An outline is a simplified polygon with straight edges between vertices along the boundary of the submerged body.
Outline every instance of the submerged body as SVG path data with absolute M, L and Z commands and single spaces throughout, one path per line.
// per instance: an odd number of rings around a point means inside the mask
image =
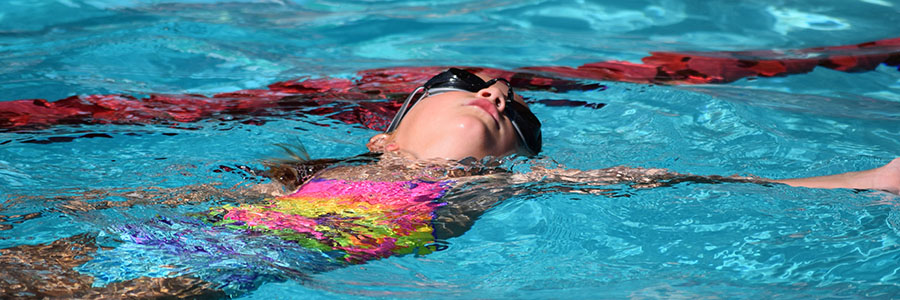
M 199 279 L 231 294 L 239 294 L 253 289 L 264 281 L 306 278 L 310 274 L 396 255 L 412 254 L 425 255 L 436 249 L 434 223 L 436 210 L 447 204 L 440 199 L 452 188 L 453 180 L 431 181 L 417 179 L 400 181 L 356 181 L 312 178 L 293 193 L 250 203 L 215 207 L 206 212 L 179 216 L 159 216 L 137 224 L 116 225 L 108 231 L 124 242 L 113 248 L 88 254 L 91 259 L 74 268 L 83 274 L 89 274 L 95 278 L 94 284 L 102 286 L 144 278 L 188 276 Z M 135 255 L 141 255 L 144 259 L 134 260 Z

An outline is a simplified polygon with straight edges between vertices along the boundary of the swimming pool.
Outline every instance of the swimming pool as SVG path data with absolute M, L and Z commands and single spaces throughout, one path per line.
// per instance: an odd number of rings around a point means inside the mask
M 791 49 L 851 44 L 899 36 L 897 1 L 793 1 L 706 3 L 699 1 L 515 1 L 486 4 L 473 1 L 383 1 L 139 1 L 61 0 L 57 1 L 11 1 L 0 10 L 0 101 L 39 98 L 53 100 L 76 94 L 210 94 L 255 88 L 301 76 L 349 78 L 362 69 L 399 66 L 472 65 L 507 69 L 539 65 L 577 66 L 589 62 L 611 60 L 637 61 L 652 51 L 729 51 L 753 49 Z M 482 216 L 466 234 L 448 241 L 448 249 L 427 255 L 394 257 L 287 280 L 265 280 L 241 298 L 356 298 L 360 296 L 466 298 L 723 298 L 898 297 L 898 196 L 879 193 L 735 184 L 683 184 L 649 190 L 614 186 L 600 195 L 562 192 L 571 187 L 536 183 L 526 187 L 542 193 L 512 196 Z M 532 105 L 544 124 L 545 156 L 571 168 L 592 169 L 621 165 L 668 168 L 682 173 L 786 177 L 819 175 L 875 167 L 900 154 L 900 71 L 883 65 L 868 73 L 846 73 L 825 69 L 787 77 L 744 79 L 724 85 L 672 86 L 603 82 L 605 89 L 561 93 L 521 91 L 531 99 L 565 99 L 607 104 L 601 108 Z M 122 224 L 140 224 L 158 216 L 174 218 L 225 203 L 249 200 L 235 196 L 172 204 L 176 194 L 136 200 L 132 191 L 214 184 L 229 191 L 254 183 L 233 167 L 260 166 L 261 160 L 282 155 L 274 144 L 302 142 L 313 157 L 345 157 L 362 153 L 372 130 L 313 114 L 282 116 L 219 116 L 178 124 L 79 124 L 0 132 L 0 190 L 2 197 L 0 248 L 44 244 L 79 234 L 100 234 L 101 245 Z M 307 268 L 306 258 L 282 253 L 284 260 L 273 262 L 272 274 Z M 112 201 L 109 209 L 84 211 L 69 199 L 80 195 L 92 202 Z M 122 266 L 81 266 L 105 274 L 110 282 L 125 272 Z M 281 247 L 272 241 L 246 242 L 248 254 Z M 249 254 L 235 259 L 236 263 L 266 264 Z M 114 207 L 122 201 L 139 202 L 133 207 Z M 240 242 L 240 237 L 220 237 L 223 241 Z M 145 258 L 136 253 L 134 261 L 138 266 Z

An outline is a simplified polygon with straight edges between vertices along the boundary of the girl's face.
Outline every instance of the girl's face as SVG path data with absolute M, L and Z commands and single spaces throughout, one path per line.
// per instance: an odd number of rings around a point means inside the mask
M 410 153 L 418 159 L 439 158 L 457 160 L 469 157 L 480 159 L 486 156 L 502 157 L 517 152 L 517 134 L 510 121 L 504 114 L 505 104 L 508 88 L 502 81 L 491 86 L 475 92 L 456 91 L 446 92 L 420 100 L 405 116 L 393 134 L 393 145 L 388 147 Z M 524 104 L 524 102 L 519 98 L 514 100 Z

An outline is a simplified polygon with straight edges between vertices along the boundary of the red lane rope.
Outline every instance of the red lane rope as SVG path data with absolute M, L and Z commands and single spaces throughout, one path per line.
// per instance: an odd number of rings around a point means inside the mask
M 644 83 L 687 84 L 726 83 L 747 77 L 769 77 L 808 73 L 818 66 L 846 72 L 860 72 L 872 70 L 882 63 L 892 66 L 900 66 L 900 38 L 893 38 L 854 45 L 850 45 L 779 51 L 765 50 L 753 51 L 715 52 L 654 52 L 649 56 L 642 59 L 643 64 L 615 61 L 591 63 L 574 68 L 566 67 L 528 67 L 523 69 L 576 78 Z
M 46 127 L 57 124 L 131 124 L 152 123 L 173 125 L 226 115 L 246 117 L 314 114 L 327 116 L 350 124 L 358 124 L 376 130 L 383 130 L 399 106 L 398 101 L 382 102 L 358 101 L 370 99 L 402 100 L 406 94 L 446 67 L 402 67 L 359 71 L 355 80 L 331 78 L 303 78 L 275 83 L 265 89 L 243 90 L 210 96 L 194 95 L 152 95 L 140 98 L 126 95 L 78 95 L 50 102 L 44 99 L 31 99 L 0 102 L 0 130 L 17 130 Z M 699 84 L 726 83 L 748 77 L 771 77 L 807 73 L 819 66 L 845 72 L 862 72 L 872 70 L 881 64 L 900 66 L 900 37 L 852 45 L 778 51 L 771 50 L 720 52 L 654 52 L 642 59 L 642 64 L 618 61 L 589 63 L 578 67 L 550 66 L 526 67 L 510 71 L 490 68 L 466 68 L 492 76 L 508 78 L 516 88 L 543 89 L 559 91 L 594 89 L 596 85 L 578 83 L 579 79 L 665 84 Z

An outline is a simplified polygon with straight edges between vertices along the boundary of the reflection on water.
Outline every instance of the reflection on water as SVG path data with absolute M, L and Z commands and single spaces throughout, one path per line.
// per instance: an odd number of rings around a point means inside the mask
M 301 140 L 312 158 L 348 157 L 366 152 L 365 141 L 376 132 L 323 116 L 289 113 L 307 108 L 299 106 L 249 120 L 224 115 L 191 124 L 65 125 L 0 134 L 0 266 L 8 276 L 0 284 L 0 294 L 27 297 L 55 297 L 76 289 L 84 298 L 124 294 L 222 297 L 227 292 L 250 298 L 328 297 L 551 298 L 567 295 L 590 298 L 753 298 L 897 297 L 898 196 L 865 191 L 799 189 L 775 185 L 684 182 L 648 190 L 621 185 L 592 186 L 536 180 L 499 190 L 477 184 L 461 187 L 451 197 L 477 200 L 487 209 L 466 232 L 440 242 L 444 250 L 423 256 L 405 255 L 340 268 L 315 253 L 267 235 L 248 236 L 201 223 L 189 216 L 223 204 L 256 203 L 264 197 L 244 190 L 261 180 L 243 169 L 262 169 L 261 161 L 279 156 L 276 145 Z M 874 0 L 824 3 L 813 1 L 769 3 L 685 1 L 589 2 L 577 1 L 453 2 L 403 1 L 190 1 L 12 1 L 0 8 L 0 101 L 36 98 L 55 100 L 78 94 L 215 93 L 262 87 L 274 82 L 308 75 L 347 78 L 360 69 L 395 66 L 472 65 L 506 68 L 535 65 L 575 66 L 605 59 L 637 62 L 652 51 L 700 51 L 802 48 L 856 43 L 892 37 L 898 13 L 892 3 Z M 582 83 L 605 88 L 585 91 L 522 91 L 544 124 L 545 157 L 508 166 L 520 174 L 535 166 L 595 169 L 622 165 L 665 168 L 684 173 L 778 177 L 822 175 L 877 166 L 898 155 L 900 136 L 896 129 L 899 71 L 883 65 L 873 72 L 848 74 L 825 69 L 789 77 L 744 79 L 727 85 L 682 87 L 596 82 Z M 190 252 L 158 247 L 169 240 Z M 555 106 L 554 98 L 580 105 Z M 334 113 L 353 113 L 353 106 Z

